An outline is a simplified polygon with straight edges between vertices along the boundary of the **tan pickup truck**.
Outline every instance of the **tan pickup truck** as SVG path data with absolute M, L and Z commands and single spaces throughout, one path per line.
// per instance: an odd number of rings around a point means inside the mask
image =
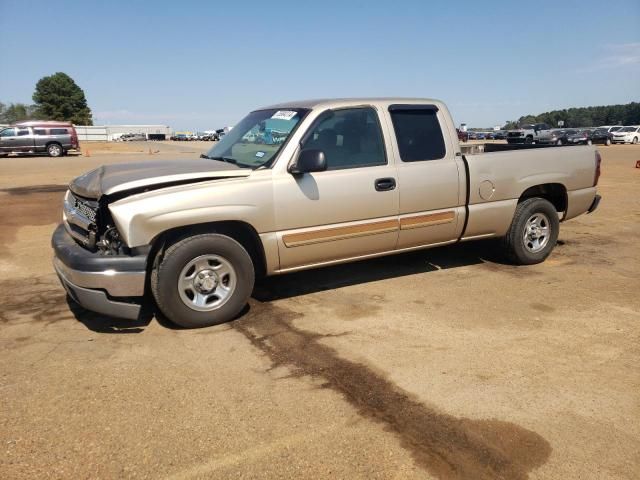
M 53 234 L 54 266 L 69 295 L 84 307 L 107 315 L 129 318 L 138 317 L 144 297 L 153 298 L 164 315 L 177 324 L 188 327 L 213 325 L 233 318 L 243 309 L 251 293 L 256 275 L 270 275 L 477 239 L 500 237 L 507 257 L 516 264 L 532 264 L 544 261 L 556 244 L 560 222 L 594 210 L 600 201 L 596 188 L 600 171 L 600 156 L 592 146 L 560 147 L 487 145 L 483 154 L 463 156 L 452 119 L 444 103 L 429 99 L 389 98 L 318 100 L 287 103 L 254 110 L 242 120 L 200 160 L 106 165 L 73 180 L 65 197 L 63 222 Z

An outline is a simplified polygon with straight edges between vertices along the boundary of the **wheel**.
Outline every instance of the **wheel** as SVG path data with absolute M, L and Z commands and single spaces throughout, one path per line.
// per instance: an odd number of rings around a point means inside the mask
M 559 231 L 559 218 L 554 206 L 547 200 L 538 197 L 525 200 L 518 204 L 510 228 L 502 242 L 506 257 L 515 264 L 528 265 L 542 262 L 547 258 L 555 246 Z
M 593 143 L 591 139 L 587 140 L 587 145 L 591 146 Z
M 563 145 L 562 140 L 560 139 L 558 139 L 556 143 L 556 145 L 560 146 Z
M 58 157 L 62 156 L 63 152 L 62 146 L 61 145 L 56 143 L 52 143 L 47 146 L 47 152 L 50 157 Z
M 611 144 L 611 139 L 607 138 L 605 142 L 605 144 L 606 146 L 610 146 Z
M 242 245 L 230 237 L 218 234 L 203 234 L 184 238 L 176 242 L 166 250 L 160 262 L 152 272 L 151 283 L 152 292 L 158 306 L 164 315 L 175 324 L 188 328 L 197 328 L 220 324 L 233 319 L 245 306 L 253 288 L 255 275 L 252 259 Z
M 634 137 L 632 141 L 632 145 L 633 143 L 634 145 L 638 143 L 638 137 Z
M 532 144 L 533 142 L 533 138 L 531 136 L 527 136 L 525 140 L 525 144 Z

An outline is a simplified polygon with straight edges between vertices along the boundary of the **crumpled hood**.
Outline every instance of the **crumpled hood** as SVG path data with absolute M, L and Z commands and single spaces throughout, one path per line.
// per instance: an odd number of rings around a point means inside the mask
M 251 170 L 238 167 L 232 164 L 202 159 L 204 160 L 195 160 L 157 161 L 105 165 L 76 178 L 70 183 L 69 187 L 72 192 L 80 196 L 91 199 L 98 199 L 103 195 L 107 195 L 134 189 L 138 189 L 153 186 L 158 187 L 179 183 L 186 183 L 190 180 L 199 181 L 226 178 L 245 177 L 250 175 Z

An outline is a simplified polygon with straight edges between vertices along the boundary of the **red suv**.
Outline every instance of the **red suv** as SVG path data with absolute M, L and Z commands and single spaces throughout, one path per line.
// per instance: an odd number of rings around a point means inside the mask
M 17 123 L 7 128 L 0 130 L 0 156 L 6 156 L 11 153 L 25 154 L 32 153 L 46 153 L 52 157 L 58 157 L 66 154 L 68 150 L 80 148 L 77 133 L 72 123 L 55 121 L 39 121 L 35 120 Z

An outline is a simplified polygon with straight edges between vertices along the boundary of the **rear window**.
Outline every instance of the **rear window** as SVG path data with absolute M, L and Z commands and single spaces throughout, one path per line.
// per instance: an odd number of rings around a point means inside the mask
M 401 160 L 405 162 L 426 161 L 444 158 L 446 150 L 442 131 L 437 116 L 437 110 L 433 108 L 426 108 L 422 109 L 413 107 L 404 111 L 401 107 L 395 107 L 390 112 L 400 153 Z
M 51 135 L 61 135 L 68 134 L 68 130 L 65 128 L 51 128 L 50 131 Z

